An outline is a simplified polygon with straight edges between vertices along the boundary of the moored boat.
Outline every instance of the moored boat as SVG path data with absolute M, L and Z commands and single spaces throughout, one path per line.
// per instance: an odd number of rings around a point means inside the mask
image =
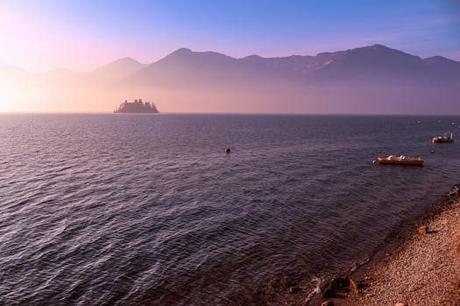
M 377 157 L 374 161 L 374 163 L 376 163 L 384 165 L 395 165 L 414 166 L 423 166 L 424 164 L 424 160 L 420 157 L 419 156 L 413 157 L 408 157 L 403 155 L 399 156 L 389 155 L 391 156 L 381 156 Z
M 432 138 L 432 143 L 452 143 L 454 142 L 454 138 L 453 133 L 447 134 L 447 133 L 442 136 L 437 136 Z

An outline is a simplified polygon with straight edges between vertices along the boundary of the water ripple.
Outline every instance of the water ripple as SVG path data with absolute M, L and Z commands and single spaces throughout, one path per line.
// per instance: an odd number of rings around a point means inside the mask
M 429 140 L 434 135 L 448 131 L 448 124 L 460 118 L 424 117 L 420 125 L 417 117 L 271 116 L 169 115 L 149 116 L 71 115 L 0 115 L 0 304 L 107 305 L 147 304 L 160 305 L 255 305 L 299 303 L 306 294 L 294 295 L 287 293 L 290 286 L 313 288 L 320 279 L 348 268 L 373 252 L 393 229 L 420 215 L 455 183 L 460 173 L 458 145 L 438 146 L 434 155 Z M 426 168 L 374 167 L 369 161 L 379 154 L 419 154 L 426 157 Z M 223 155 L 223 148 L 231 144 L 233 153 L 229 156 Z

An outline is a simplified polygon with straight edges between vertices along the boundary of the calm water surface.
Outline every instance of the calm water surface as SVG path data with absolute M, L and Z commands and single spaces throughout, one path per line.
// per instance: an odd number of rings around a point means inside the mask
M 0 304 L 107 305 L 151 304 L 156 305 L 275 305 L 302 301 L 308 290 L 320 279 L 348 269 L 374 252 L 394 229 L 419 216 L 456 183 L 460 176 L 460 145 L 437 145 L 436 153 L 432 154 L 431 136 L 450 131 L 459 133 L 460 117 L 281 116 L 235 115 L 0 115 Z M 422 155 L 426 160 L 425 168 L 372 166 L 371 160 L 378 154 Z M 290 286 L 300 286 L 307 289 L 301 294 L 288 294 Z M 234 152 L 227 156 L 222 152 L 228 144 Z

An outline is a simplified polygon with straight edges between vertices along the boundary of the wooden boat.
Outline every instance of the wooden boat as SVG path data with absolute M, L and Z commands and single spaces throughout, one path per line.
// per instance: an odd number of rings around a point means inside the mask
M 432 138 L 432 143 L 453 143 L 454 141 L 453 133 L 448 134 L 446 133 L 445 135 L 441 136 L 437 136 Z
M 375 159 L 377 160 L 374 160 L 374 164 L 376 163 L 384 165 L 394 165 L 413 166 L 423 166 L 424 164 L 424 160 L 419 157 L 420 156 L 414 157 L 398 156 L 391 155 L 389 156 L 380 156 Z

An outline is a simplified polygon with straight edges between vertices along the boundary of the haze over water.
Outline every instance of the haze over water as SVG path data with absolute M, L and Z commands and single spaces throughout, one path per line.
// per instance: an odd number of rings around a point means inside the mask
M 264 305 L 268 303 L 300 302 L 319 279 L 345 271 L 374 253 L 391 232 L 418 217 L 450 189 L 460 175 L 459 148 L 458 144 L 437 146 L 433 155 L 430 137 L 450 131 L 459 132 L 460 117 L 396 116 L 315 116 L 237 115 L 0 115 L 0 208 L 2 212 L 0 226 L 0 304 L 44 304 L 119 305 L 147 303 L 158 305 Z M 424 168 L 374 166 L 370 162 L 379 154 L 421 155 L 427 161 Z M 289 294 L 291 285 L 308 288 L 300 294 Z M 226 145 L 232 148 L 232 155 L 222 154 Z

